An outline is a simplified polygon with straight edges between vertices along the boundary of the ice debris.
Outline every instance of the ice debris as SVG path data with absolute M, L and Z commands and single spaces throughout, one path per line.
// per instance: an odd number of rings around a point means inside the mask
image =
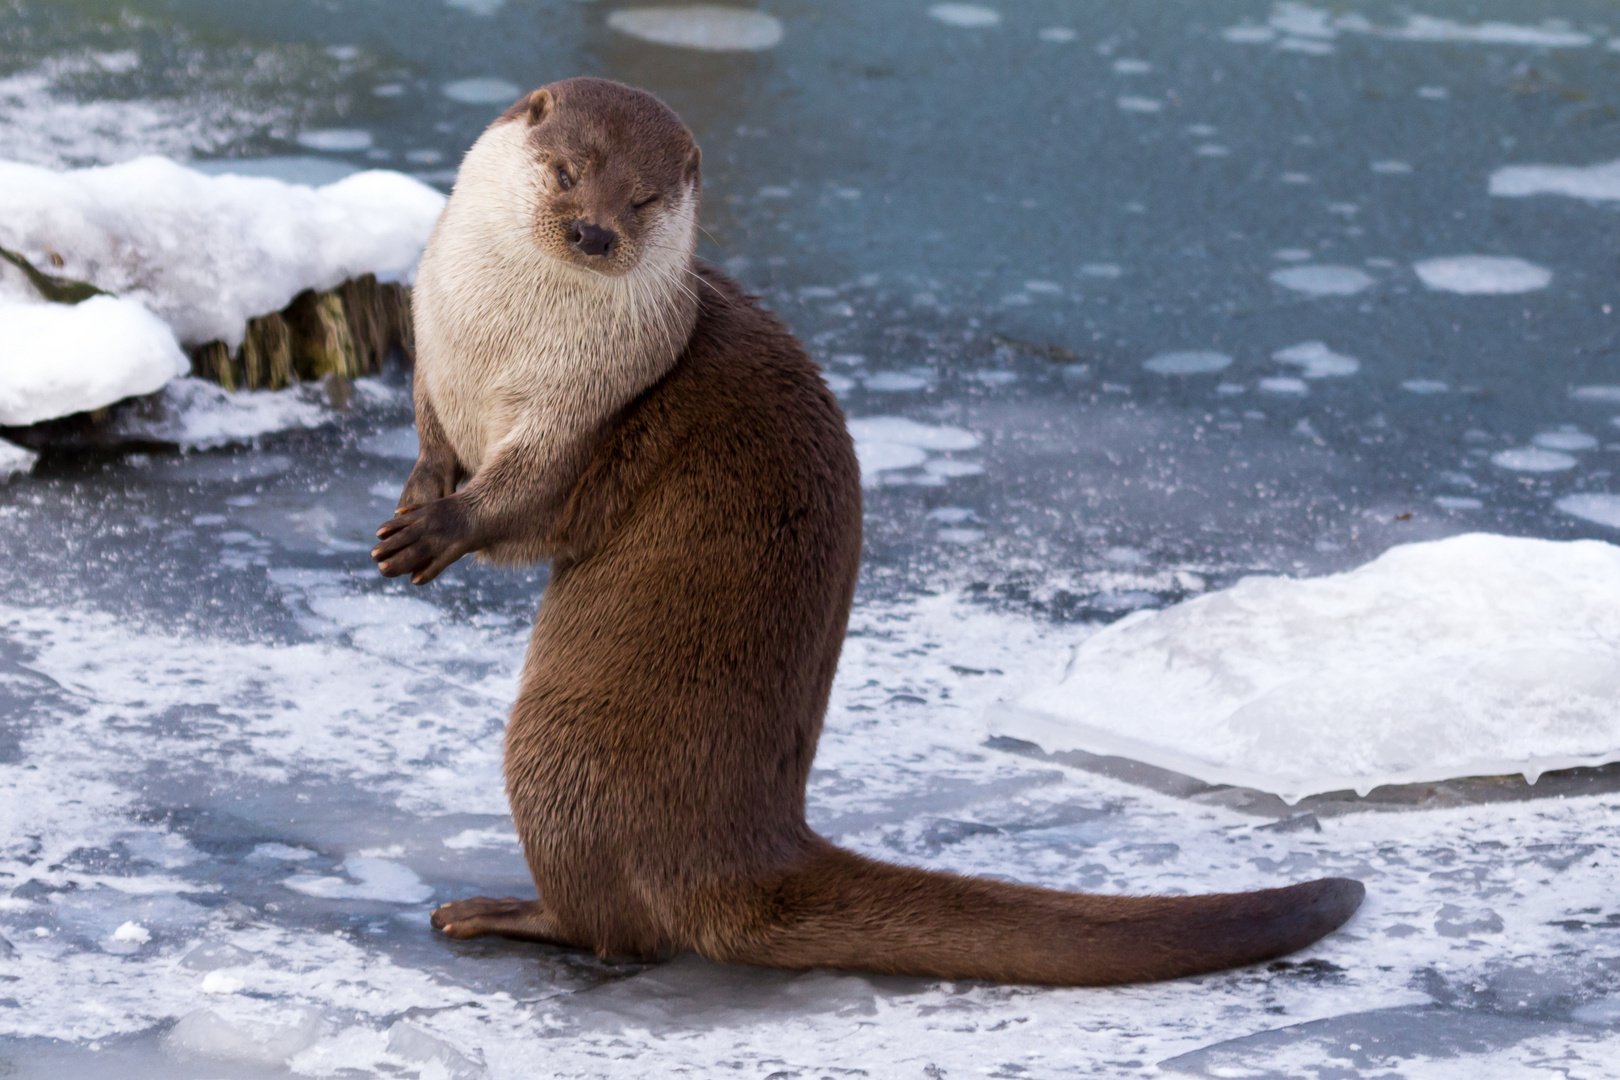
M 991 711 L 992 732 L 1034 742 L 1049 751 L 1075 750 L 1123 756 L 1215 783 L 1234 784 L 1276 793 L 1291 802 L 1315 793 L 1471 776 L 1522 773 L 1533 782 L 1543 771 L 1620 760 L 1620 546 L 1591 540 L 1566 542 L 1469 533 L 1433 542 L 1400 545 L 1352 572 L 1312 579 L 1254 578 L 1161 611 L 1136 613 L 1098 632 L 1079 645 L 1062 680 Z M 1608 504 L 1587 502 L 1579 508 L 1598 511 Z
M 1594 201 L 1620 199 L 1620 160 L 1586 166 L 1565 166 L 1534 164 L 1507 166 L 1496 170 L 1490 176 L 1488 190 L 1491 195 L 1510 197 L 1524 197 L 1542 194 L 1553 194 Z

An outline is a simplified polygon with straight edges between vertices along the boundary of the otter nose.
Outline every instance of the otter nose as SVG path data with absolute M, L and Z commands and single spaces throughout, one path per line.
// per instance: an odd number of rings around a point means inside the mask
M 570 245 L 583 254 L 591 256 L 604 256 L 609 254 L 617 239 L 616 235 L 613 231 L 582 220 L 576 220 L 572 225 L 568 237 Z

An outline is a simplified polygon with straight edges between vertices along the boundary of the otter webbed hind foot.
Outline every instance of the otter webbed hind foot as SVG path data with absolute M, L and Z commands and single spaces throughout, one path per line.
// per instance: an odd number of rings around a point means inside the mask
M 475 897 L 445 904 L 432 913 L 430 921 L 434 928 L 453 938 L 464 939 L 490 935 L 558 945 L 572 944 L 562 938 L 555 920 L 538 900 L 523 900 L 513 897 L 501 898 Z

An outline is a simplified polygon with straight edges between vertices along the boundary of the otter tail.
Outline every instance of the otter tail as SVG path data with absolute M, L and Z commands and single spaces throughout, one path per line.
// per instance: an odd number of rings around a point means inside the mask
M 882 974 L 1064 985 L 1101 985 L 1176 978 L 1264 961 L 1304 947 L 1340 926 L 1355 912 L 1365 893 L 1359 881 L 1331 878 L 1256 892 L 1175 897 L 1129 897 L 1076 894 L 879 863 L 821 842 L 810 850 L 805 861 L 753 894 L 747 926 L 733 922 L 700 949 L 717 959 L 790 969 L 827 968 Z

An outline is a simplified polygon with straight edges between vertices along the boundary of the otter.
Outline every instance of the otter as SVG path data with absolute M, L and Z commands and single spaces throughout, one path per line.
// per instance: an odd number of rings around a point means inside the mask
M 500 117 L 469 150 L 421 262 L 415 289 L 415 406 L 421 453 L 372 554 L 383 574 L 425 584 L 468 552 L 503 563 L 549 560 L 551 566 L 506 734 L 504 769 L 511 810 L 539 898 L 461 899 L 434 910 L 431 925 L 453 938 L 499 935 L 624 957 L 657 958 L 688 950 L 722 962 L 1015 983 L 1109 984 L 1179 977 L 1271 959 L 1310 944 L 1345 922 L 1364 896 L 1360 882 L 1331 878 L 1249 893 L 1171 897 L 1078 894 L 882 863 L 836 847 L 806 825 L 805 791 L 856 586 L 863 523 L 859 468 L 839 405 L 787 327 L 730 278 L 695 258 L 702 158 L 690 130 L 655 96 L 611 81 L 576 77 L 533 91 Z

